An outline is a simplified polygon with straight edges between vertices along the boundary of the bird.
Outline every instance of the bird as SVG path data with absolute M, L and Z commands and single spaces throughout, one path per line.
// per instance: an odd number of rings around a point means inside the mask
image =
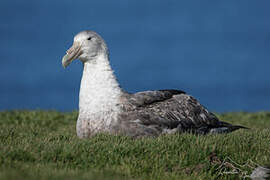
M 116 135 L 125 135 L 133 138 L 148 137 L 157 137 L 163 134 L 173 134 L 192 133 L 202 135 L 211 134 L 228 133 L 241 128 L 247 128 L 239 125 L 233 125 L 226 122 L 220 121 L 214 113 L 208 111 L 200 102 L 190 95 L 181 90 L 172 89 L 152 90 L 134 93 L 129 93 L 122 89 L 118 82 L 113 70 L 110 65 L 109 54 L 108 48 L 104 40 L 96 31 L 87 30 L 80 32 L 74 36 L 73 45 L 66 52 L 62 59 L 62 64 L 65 69 L 73 60 L 77 59 L 81 61 L 83 65 L 83 72 L 81 80 L 79 98 L 79 112 L 76 125 L 76 133 L 79 138 L 89 138 L 101 133 Z

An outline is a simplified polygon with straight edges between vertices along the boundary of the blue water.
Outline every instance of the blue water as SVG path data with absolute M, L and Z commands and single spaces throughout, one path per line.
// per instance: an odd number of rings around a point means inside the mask
M 51 0 L 12 0 L 0 0 L 0 110 L 13 109 L 54 109 L 64 111 L 77 110 L 79 89 L 82 67 L 79 61 L 74 62 L 65 71 L 61 66 L 61 58 L 72 43 L 73 36 L 80 31 L 88 29 L 96 31 L 101 34 L 108 44 L 110 51 L 111 63 L 122 87 L 130 92 L 134 92 L 152 89 L 176 88 L 184 90 L 198 99 L 210 109 L 217 112 L 238 111 L 255 111 L 270 110 L 270 10 L 270 1 L 264 0 L 256 1 L 252 0 L 200 1 L 153 0 L 147 1 L 137 1 L 119 0 L 115 1 L 95 0 L 82 0 L 78 1 L 68 0 L 55 1 Z

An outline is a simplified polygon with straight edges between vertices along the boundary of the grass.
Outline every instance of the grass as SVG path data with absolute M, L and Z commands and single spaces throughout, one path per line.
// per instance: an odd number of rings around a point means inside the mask
M 188 134 L 159 136 L 159 138 L 147 138 L 135 140 L 128 137 L 120 136 L 113 136 L 102 134 L 90 139 L 78 139 L 75 131 L 77 112 L 63 113 L 52 111 L 7 111 L 5 112 L 0 112 L 0 179 L 86 179 L 239 179 L 251 173 L 252 169 L 258 164 L 263 165 L 270 163 L 270 112 L 248 113 L 228 113 L 218 115 L 221 120 L 250 127 L 253 130 L 240 130 L 230 134 L 199 136 Z

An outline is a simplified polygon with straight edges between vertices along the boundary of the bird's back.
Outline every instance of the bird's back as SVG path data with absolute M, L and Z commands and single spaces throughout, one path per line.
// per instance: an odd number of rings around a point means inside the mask
M 137 137 L 140 136 L 155 136 L 166 133 L 175 133 L 190 132 L 198 134 L 219 133 L 228 132 L 237 129 L 242 126 L 237 126 L 238 128 L 233 129 L 231 124 L 220 121 L 214 114 L 210 112 L 195 99 L 191 96 L 186 94 L 182 91 L 174 90 L 162 90 L 158 91 L 148 91 L 131 94 L 126 94 L 123 98 L 123 112 L 119 114 L 118 119 L 119 121 L 117 129 L 119 132 L 124 131 L 122 133 Z

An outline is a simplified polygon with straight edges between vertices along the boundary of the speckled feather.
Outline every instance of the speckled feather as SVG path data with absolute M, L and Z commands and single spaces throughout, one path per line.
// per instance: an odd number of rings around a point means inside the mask
M 161 134 L 179 133 L 188 132 L 199 134 L 215 133 L 220 127 L 221 132 L 228 132 L 245 127 L 240 126 L 236 126 L 220 121 L 214 114 L 210 112 L 195 99 L 191 96 L 186 94 L 182 91 L 178 90 L 161 90 L 157 91 L 148 91 L 131 94 L 125 93 L 122 98 L 122 113 L 118 114 L 118 122 L 114 129 L 119 132 L 133 137 L 150 136 L 157 136 Z

